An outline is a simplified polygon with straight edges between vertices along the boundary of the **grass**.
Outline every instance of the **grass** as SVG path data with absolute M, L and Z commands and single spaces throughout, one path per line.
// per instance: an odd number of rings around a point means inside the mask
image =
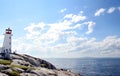
M 29 66 L 17 65 L 11 65 L 12 68 L 15 67 L 25 70 L 29 69 L 27 68 L 34 69 L 36 68 Z
M 46 64 L 42 64 L 39 66 L 47 68 L 47 65 Z
M 10 65 L 12 61 L 10 60 L 6 60 L 0 59 L 0 64 L 6 65 Z
M 20 76 L 19 73 L 20 72 L 14 71 L 10 72 L 7 74 L 10 76 Z

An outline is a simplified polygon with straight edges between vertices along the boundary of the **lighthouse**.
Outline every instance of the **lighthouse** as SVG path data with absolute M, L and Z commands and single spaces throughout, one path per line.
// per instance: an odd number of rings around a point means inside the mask
M 12 37 L 11 39 L 12 35 L 12 30 L 9 28 L 8 27 L 5 31 L 4 38 L 3 47 L 2 45 L 1 52 L 1 57 L 4 59 L 10 59 L 11 49 L 11 45 Z

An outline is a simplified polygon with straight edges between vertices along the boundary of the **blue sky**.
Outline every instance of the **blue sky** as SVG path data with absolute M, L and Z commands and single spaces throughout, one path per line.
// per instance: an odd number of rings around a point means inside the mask
M 3 34 L 5 29 L 9 27 L 13 30 L 13 40 L 12 45 L 13 51 L 15 50 L 19 53 L 25 54 L 29 54 L 37 57 L 58 58 L 69 58 L 90 57 L 120 57 L 120 35 L 119 31 L 120 25 L 120 4 L 119 0 L 95 0 L 94 2 L 90 0 L 56 0 L 52 1 L 44 0 L 19 0 L 21 1 L 15 0 L 1 0 L 0 3 L 0 11 L 1 9 L 0 16 L 0 44 L 2 47 L 3 38 L 5 37 L 1 34 Z

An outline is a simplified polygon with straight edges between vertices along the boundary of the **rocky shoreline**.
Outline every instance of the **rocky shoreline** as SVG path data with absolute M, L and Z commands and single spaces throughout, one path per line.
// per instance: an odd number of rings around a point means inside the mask
M 58 69 L 52 64 L 44 60 L 34 57 L 27 55 L 15 54 L 11 54 L 11 60 L 6 60 L 0 59 L 0 76 L 82 76 L 79 74 L 77 74 L 66 69 Z

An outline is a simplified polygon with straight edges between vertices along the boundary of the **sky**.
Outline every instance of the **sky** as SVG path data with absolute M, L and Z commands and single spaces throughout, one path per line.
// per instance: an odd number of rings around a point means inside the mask
M 17 53 L 24 54 L 28 54 L 36 57 L 43 58 L 71 58 L 92 57 L 120 57 L 120 1 L 118 0 L 93 0 L 95 1 L 87 0 L 52 0 L 54 1 L 46 0 L 0 0 L 0 44 L 1 48 L 2 46 L 4 38 L 3 32 L 4 33 L 6 28 L 10 27 L 13 30 L 12 35 L 13 33 L 12 40 L 12 51 L 16 51 Z

